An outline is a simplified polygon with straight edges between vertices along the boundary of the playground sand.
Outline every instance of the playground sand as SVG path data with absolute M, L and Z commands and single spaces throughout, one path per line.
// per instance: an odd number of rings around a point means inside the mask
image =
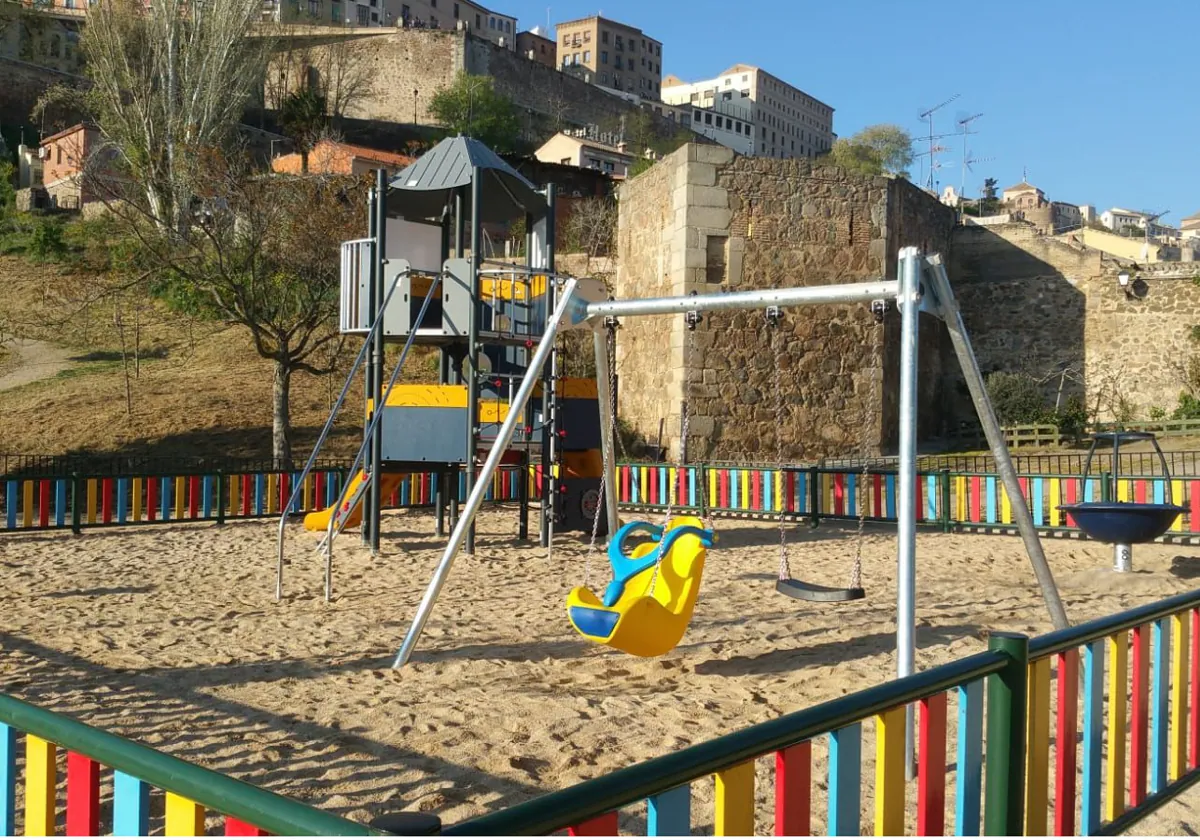
M 385 553 L 374 560 L 350 536 L 337 545 L 334 602 L 323 603 L 315 535 L 290 527 L 284 601 L 273 601 L 275 525 L 268 522 L 130 528 L 5 536 L 0 543 L 0 682 L 5 690 L 221 771 L 359 820 L 401 809 L 432 810 L 451 823 L 886 680 L 894 674 L 895 548 L 892 531 L 868 529 L 863 552 L 867 600 L 837 607 L 802 604 L 774 594 L 778 533 L 769 525 L 725 520 L 719 548 L 710 555 L 695 619 L 681 647 L 662 659 L 639 660 L 589 645 L 571 631 L 562 608 L 568 589 L 584 581 L 586 543 L 566 536 L 552 558 L 515 540 L 515 513 L 492 511 L 482 516 L 477 556 L 458 560 L 410 667 L 399 674 L 388 668 L 442 548 L 427 513 L 385 516 Z M 984 649 L 984 627 L 1038 634 L 1051 627 L 1017 537 L 923 533 L 918 536 L 918 667 L 925 668 Z M 1109 547 L 1072 540 L 1044 541 L 1071 618 L 1078 622 L 1193 588 L 1200 549 L 1175 546 L 1139 547 L 1135 575 L 1112 574 Z M 827 526 L 792 532 L 793 573 L 827 583 L 845 582 L 855 548 L 851 530 Z M 1175 835 L 1196 824 L 1195 797 L 1174 803 L 1139 826 L 1139 832 Z M 873 722 L 864 726 L 863 829 L 873 826 Z M 824 829 L 826 747 L 814 742 L 814 832 Z M 694 826 L 711 830 L 712 782 L 693 785 Z M 759 761 L 759 833 L 770 833 L 769 762 Z M 644 831 L 644 810 L 630 809 L 624 829 Z M 592 560 L 592 583 L 605 579 L 605 561 L 599 552 Z M 946 766 L 954 765 L 952 732 Z

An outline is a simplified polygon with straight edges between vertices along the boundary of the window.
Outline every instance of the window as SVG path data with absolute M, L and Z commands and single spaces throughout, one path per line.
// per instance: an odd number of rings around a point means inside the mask
M 600 56 L 601 63 L 607 65 L 608 63 L 608 51 L 601 51 Z
M 439 29 L 439 23 L 437 17 L 430 15 L 430 27 L 434 29 Z
M 630 57 L 627 61 L 627 70 L 633 71 L 635 68 L 634 60 Z
M 365 25 L 368 23 L 369 9 L 365 6 L 360 5 L 356 6 L 357 16 L 357 21 L 359 25 Z
M 607 44 L 609 43 L 609 31 L 601 31 L 601 39 L 602 43 Z
M 569 35 L 563 35 L 562 45 L 565 47 L 570 46 L 570 39 Z
M 694 119 L 698 121 L 702 119 L 702 116 L 700 111 L 699 110 L 695 110 L 694 115 Z
M 600 74 L 601 84 L 608 85 L 608 76 L 607 72 L 603 72 Z
M 711 235 L 706 237 L 706 282 L 712 284 L 720 284 L 726 281 L 728 237 Z
M 456 21 L 460 18 L 460 5 L 456 2 L 453 7 L 453 17 Z
M 619 51 L 623 51 L 624 49 L 623 37 L 620 35 L 615 35 L 615 42 L 616 46 Z
M 481 23 L 481 15 L 476 13 L 475 28 L 480 29 L 482 28 Z
M 505 29 L 507 33 L 511 34 L 512 30 L 512 21 L 505 21 Z
M 569 158 L 564 158 L 560 160 L 560 164 L 563 165 L 570 165 L 572 164 L 572 160 L 568 157 Z
M 319 13 L 319 0 L 308 0 L 308 12 L 310 16 L 316 17 Z
M 333 2 L 335 3 L 331 3 L 331 21 L 335 23 L 340 23 L 342 19 L 341 14 L 342 11 L 340 3 Z
M 710 125 L 712 124 L 712 113 L 705 113 L 705 119 L 704 117 L 705 124 Z
M 590 50 L 585 50 L 583 53 L 583 61 L 585 64 L 591 62 L 591 55 Z
M 615 169 L 614 163 L 609 161 L 605 161 L 603 165 L 604 167 L 604 171 L 608 173 L 613 173 Z
M 489 29 L 496 30 L 496 20 L 494 16 L 489 17 Z
M 401 17 L 403 21 L 407 22 L 410 16 L 411 12 L 409 5 L 403 4 L 401 8 Z
M 371 12 L 370 18 L 372 23 L 378 23 L 379 19 L 378 12 Z

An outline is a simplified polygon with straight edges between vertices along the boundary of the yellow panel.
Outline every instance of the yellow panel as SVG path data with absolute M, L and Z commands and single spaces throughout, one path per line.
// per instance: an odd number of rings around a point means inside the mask
M 1123 502 L 1128 502 L 1132 501 L 1132 491 L 1131 493 L 1132 482 L 1127 480 L 1121 480 L 1117 482 L 1118 488 L 1118 501 Z
M 1172 480 L 1171 485 L 1171 498 L 1167 501 L 1173 501 L 1175 505 L 1185 506 L 1185 497 L 1184 482 L 1179 480 Z M 1174 521 L 1170 529 L 1172 531 L 1184 531 L 1184 525 L 1183 514 L 1180 514 Z
M 240 476 L 232 475 L 227 478 L 229 483 L 228 488 L 228 494 L 229 514 L 237 514 L 239 510 L 241 484 Z M 324 500 L 318 500 L 317 508 L 322 506 Z
M 1172 629 L 1171 638 L 1174 642 L 1172 653 L 1172 667 L 1170 708 L 1171 720 L 1170 766 L 1169 771 L 1171 781 L 1178 780 L 1186 774 L 1186 767 L 1188 732 L 1188 679 L 1189 629 L 1187 619 L 1188 613 L 1179 613 L 1172 616 Z
M 313 494 L 313 477 L 311 473 L 305 477 L 303 484 L 303 492 L 301 500 L 301 508 L 306 510 L 318 507 L 320 506 L 311 500 L 315 498 Z
M 905 825 L 905 741 L 906 707 L 901 706 L 878 715 L 876 721 L 875 836 L 903 836 Z
M 956 517 L 958 522 L 966 522 L 968 518 L 968 493 L 967 480 L 965 476 L 960 476 L 956 478 Z
M 998 486 L 1001 498 L 1001 523 L 1012 523 L 1012 511 L 1010 498 L 1003 483 L 998 482 Z
M 205 820 L 203 807 L 194 802 L 176 794 L 166 792 L 164 836 L 196 837 L 204 835 Z
M 714 836 L 754 836 L 754 762 L 751 760 L 716 774 Z
M 1106 821 L 1116 820 L 1123 813 L 1125 802 L 1125 763 L 1128 638 L 1127 630 L 1109 637 L 1109 684 L 1108 693 L 1109 713 L 1106 790 L 1107 794 L 1104 817 Z
M 140 522 L 142 515 L 142 496 L 143 482 L 141 478 L 135 477 L 132 481 L 132 522 Z
M 481 295 L 486 299 L 494 296 L 507 300 L 515 299 L 523 302 L 532 298 L 544 297 L 546 289 L 546 275 L 534 275 L 527 281 L 523 276 L 517 279 L 488 276 L 481 278 Z M 427 293 L 427 289 L 421 294 Z
M 778 470 L 773 474 L 774 488 L 772 499 L 775 511 L 779 511 L 783 510 L 784 498 L 786 491 L 784 474 L 782 470 Z
M 34 507 L 34 489 L 35 481 L 26 479 L 23 483 L 23 527 L 27 528 L 32 527 Z
M 669 484 L 668 493 L 671 507 L 680 504 L 678 497 L 678 472 L 676 468 L 668 468 L 668 480 Z
M 594 379 L 581 378 L 571 378 L 569 379 L 560 379 L 556 386 L 556 392 L 562 399 L 598 399 L 597 384 Z
M 86 505 L 87 523 L 94 524 L 97 520 L 97 480 L 88 478 L 86 486 Z
M 747 470 L 741 470 L 739 477 L 740 507 L 745 510 L 750 509 L 751 472 Z
M 709 494 L 708 492 L 707 502 L 710 507 L 720 507 L 720 498 L 718 494 L 718 482 L 716 470 L 708 470 Z
M 1057 507 L 1062 503 L 1061 498 L 1061 480 L 1057 478 L 1051 478 L 1049 484 L 1050 525 L 1058 528 L 1061 524 L 1061 512 Z
M 174 492 L 175 511 L 174 515 L 176 519 L 182 519 L 185 515 L 185 505 L 186 483 L 184 477 L 180 476 L 175 478 L 175 494 Z
M 1026 778 L 1025 819 L 1025 835 L 1030 836 L 1044 836 L 1047 830 L 1048 796 L 1050 708 L 1050 658 L 1044 658 L 1030 663 L 1028 667 Z
M 821 490 L 821 498 L 829 501 L 824 506 L 823 513 L 834 514 L 834 498 L 832 486 L 832 476 L 826 473 L 821 476 L 822 485 Z
M 54 744 L 32 735 L 26 735 L 25 796 L 25 836 L 51 836 L 55 835 L 56 793 L 56 748 Z
M 388 395 L 387 406 L 408 407 L 467 408 L 467 390 L 465 385 L 396 385 Z M 368 402 L 368 411 L 373 406 L 373 402 Z
M 267 514 L 273 514 L 278 512 L 278 478 L 276 474 L 272 473 L 267 475 Z

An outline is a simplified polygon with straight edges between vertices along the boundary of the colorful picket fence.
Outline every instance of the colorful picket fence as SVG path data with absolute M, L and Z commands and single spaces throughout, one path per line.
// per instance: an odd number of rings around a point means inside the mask
M 298 482 L 302 488 L 289 509 L 294 515 L 331 507 L 339 498 L 346 479 L 340 470 L 318 470 L 302 479 L 299 472 L 157 476 L 136 477 L 20 476 L 0 477 L 0 530 L 38 530 L 156 523 L 213 521 L 278 516 L 288 503 Z M 438 477 L 427 472 L 408 475 L 384 503 L 394 508 L 433 506 Z M 519 497 L 520 471 L 514 466 L 497 472 L 488 491 L 487 501 L 516 501 Z M 459 501 L 466 499 L 466 475 L 457 475 Z
M 703 466 L 680 468 L 657 464 L 630 464 L 617 467 L 618 503 L 632 509 L 675 508 L 702 510 L 710 514 L 774 518 L 781 514 L 790 519 L 857 519 L 861 511 L 869 520 L 896 521 L 898 492 L 896 471 L 853 471 L 816 468 L 786 468 L 782 470 L 759 467 Z M 1047 531 L 1075 532 L 1074 524 L 1059 509 L 1060 505 L 1111 498 L 1115 500 L 1162 503 L 1171 500 L 1189 509 L 1175 521 L 1169 533 L 1177 535 L 1200 534 L 1200 478 L 1129 477 L 1113 483 L 1106 474 L 1093 476 L 1085 482 L 1075 475 L 1020 476 L 1022 491 L 1036 526 Z M 1015 528 L 1011 500 L 997 474 L 963 474 L 941 471 L 918 474 L 916 499 L 917 521 L 946 528 Z
M 711 832 L 716 835 L 857 835 L 867 827 L 877 835 L 1063 835 L 1120 833 L 1200 778 L 1200 594 L 1199 590 L 1031 640 L 1016 634 L 991 634 L 989 650 L 662 756 L 450 828 L 442 833 L 458 835 L 547 834 L 566 829 L 573 836 L 627 833 L 661 836 Z M 905 722 L 908 705 L 916 705 L 915 747 L 917 759 L 915 792 L 906 785 Z M 713 811 L 697 816 L 691 787 L 711 777 L 714 781 Z M 765 769 L 771 787 L 765 825 L 756 809 L 755 788 Z M 821 742 L 827 758 L 824 785 L 814 774 L 813 748 Z M 866 791 L 872 793 L 871 825 L 862 825 Z M 873 747 L 873 768 L 863 761 Z
M 223 833 L 229 836 L 303 835 L 307 834 L 368 835 L 367 827 L 226 776 L 0 693 L 0 836 L 53 836 L 61 832 L 69 836 L 146 836 L 152 832 L 172 836 L 204 836 L 208 813 L 221 817 Z M 151 798 L 164 796 L 161 826 L 151 819 Z M 102 802 L 103 776 L 111 773 L 111 802 Z M 58 774 L 60 751 L 66 751 L 65 779 Z M 59 822 L 57 802 L 65 798 L 65 819 Z

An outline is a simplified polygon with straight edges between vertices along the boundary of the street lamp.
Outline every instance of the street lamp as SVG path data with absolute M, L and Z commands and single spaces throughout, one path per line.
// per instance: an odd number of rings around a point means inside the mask
M 413 124 L 417 125 L 417 120 L 418 100 L 419 90 L 414 87 L 413 94 L 414 101 L 413 110 Z

